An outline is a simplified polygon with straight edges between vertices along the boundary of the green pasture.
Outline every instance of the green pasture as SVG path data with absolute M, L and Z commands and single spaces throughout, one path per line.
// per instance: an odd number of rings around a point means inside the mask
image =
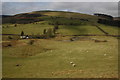
M 104 37 L 100 36 L 102 37 L 88 37 L 92 39 L 103 40 L 107 40 L 107 42 L 94 42 L 94 40 L 86 40 L 68 41 L 70 37 L 59 37 L 52 39 L 35 39 L 35 41 L 33 45 L 28 44 L 28 43 L 30 40 L 31 39 L 24 40 L 10 41 L 11 44 L 12 42 L 12 46 L 8 47 L 3 47 L 3 77 L 6 78 L 117 78 L 118 76 L 118 43 L 116 38 L 112 37 Z M 69 63 L 72 62 L 76 64 L 76 67 L 74 67 Z M 9 41 L 4 41 L 4 43 L 7 43 Z
M 106 32 L 112 35 L 118 35 L 118 30 L 119 32 L 120 28 L 113 26 L 104 25 L 100 24 L 97 23 L 98 17 L 96 16 L 84 14 L 69 12 L 40 11 L 35 11 L 28 14 L 36 13 L 34 14 L 40 14 L 44 16 L 38 17 L 36 17 L 40 19 L 43 21 L 33 23 L 23 24 L 17 24 L 17 26 L 14 25 L 16 24 L 2 24 L 2 34 L 21 34 L 22 30 L 26 35 L 38 35 L 43 34 L 44 29 L 54 28 L 54 25 L 49 24 L 52 23 L 56 23 L 56 22 L 60 23 L 59 28 L 56 32 L 57 32 L 57 36 L 53 38 L 45 39 L 20 39 L 20 36 L 16 35 L 3 35 L 2 38 L 3 41 L 1 42 L 2 48 L 2 77 L 5 78 L 118 78 L 118 42 L 119 38 L 108 36 L 97 36 L 100 35 L 104 35 L 104 33 L 97 28 L 94 24 L 98 25 L 98 26 Z M 67 35 L 87 35 L 85 34 L 94 35 L 98 35 L 96 36 L 82 36 L 77 40 L 73 40 L 70 38 L 77 38 L 74 36 L 64 36 Z M 72 62 L 77 65 L 74 68 L 70 62 Z M 21 17 L 21 13 L 15 16 Z M 86 19 L 89 21 L 84 21 Z M 60 18 L 55 18 L 55 17 L 59 17 Z M 79 19 L 83 19 L 83 21 L 81 20 Z

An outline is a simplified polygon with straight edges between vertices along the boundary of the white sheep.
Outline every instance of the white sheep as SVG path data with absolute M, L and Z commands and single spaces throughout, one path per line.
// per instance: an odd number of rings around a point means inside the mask
M 72 64 L 73 67 L 77 66 L 75 65 L 77 64 Z
M 106 54 L 103 55 L 106 56 Z
M 26 37 L 26 39 L 29 39 L 29 37 Z
M 73 62 L 70 62 L 70 64 L 73 64 Z

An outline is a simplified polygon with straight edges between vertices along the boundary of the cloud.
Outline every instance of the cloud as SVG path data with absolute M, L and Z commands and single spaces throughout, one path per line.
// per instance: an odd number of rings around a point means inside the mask
M 118 16 L 118 3 L 116 2 L 4 2 L 2 6 L 3 8 L 3 14 L 16 14 L 26 12 L 36 11 L 49 9 L 52 10 L 59 10 L 70 11 L 84 13 L 88 14 L 92 14 L 97 12 L 102 13 L 109 14 L 113 16 Z
M 15 14 L 28 12 L 35 11 L 43 9 L 47 9 L 47 7 L 48 3 L 44 3 L 32 2 L 4 2 L 2 6 L 2 13 L 5 14 Z
M 116 2 L 58 2 L 56 3 L 52 3 L 51 8 L 57 10 L 63 10 L 74 11 L 78 12 L 83 13 L 91 14 L 99 12 L 100 13 L 111 14 L 109 15 L 117 16 L 118 14 L 118 3 Z

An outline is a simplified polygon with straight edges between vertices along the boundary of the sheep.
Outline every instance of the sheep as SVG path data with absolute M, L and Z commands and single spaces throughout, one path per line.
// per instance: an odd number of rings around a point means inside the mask
M 70 64 L 73 64 L 73 62 L 70 62 Z
M 74 67 L 77 65 L 72 62 L 69 63 Z
M 106 54 L 103 55 L 106 56 Z
M 29 37 L 26 37 L 26 39 L 29 39 Z
M 73 67 L 77 66 L 75 65 L 77 64 L 72 64 Z

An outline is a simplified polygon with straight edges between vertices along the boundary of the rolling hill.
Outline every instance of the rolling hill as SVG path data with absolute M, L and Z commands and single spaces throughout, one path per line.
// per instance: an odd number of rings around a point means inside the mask
M 115 26 L 108 25 L 105 23 L 106 24 L 98 23 L 99 18 L 100 19 L 104 19 L 98 16 L 85 14 L 84 14 L 72 12 L 58 11 L 34 11 L 29 13 L 24 13 L 18 14 L 11 16 L 7 16 L 3 17 L 3 34 L 18 34 L 22 31 L 26 31 L 24 32 L 29 35 L 34 34 L 42 34 L 44 29 L 46 29 L 54 27 L 55 24 L 59 25 L 60 29 L 59 28 L 58 33 L 65 35 L 75 35 L 92 34 L 103 34 L 107 33 L 115 35 L 116 34 L 118 34 L 118 30 L 119 28 Z M 99 27 L 100 29 L 94 25 L 100 26 Z M 103 28 L 105 28 L 105 32 L 104 30 L 101 29 Z M 13 25 L 17 24 L 17 27 Z M 106 18 L 105 16 L 104 20 Z
M 1 41 L 2 47 L 2 77 L 5 78 L 47 78 L 45 79 L 53 78 L 53 80 L 57 78 L 83 78 L 87 79 L 91 78 L 106 78 L 110 79 L 118 78 L 118 45 L 118 40 L 120 40 L 120 38 L 116 37 L 114 37 L 115 35 L 119 36 L 118 32 L 120 28 L 116 26 L 106 25 L 108 24 L 98 23 L 99 19 L 103 20 L 103 17 L 78 13 L 71 12 L 57 11 L 34 11 L 34 12 L 18 14 L 11 16 L 7 16 L 3 17 L 2 32 L 2 43 Z M 56 24 L 58 29 L 57 30 L 54 38 L 38 38 L 42 35 L 46 35 L 45 30 L 52 32 L 56 26 Z M 25 35 L 32 36 L 32 38 L 30 38 L 22 39 L 20 35 L 23 31 Z M 74 65 L 70 63 L 72 62 L 77 66 L 72 66 Z M 37 36 L 34 39 L 33 36 Z M 96 36 L 91 36 L 91 35 L 95 35 Z M 85 35 L 90 35 L 88 36 Z

